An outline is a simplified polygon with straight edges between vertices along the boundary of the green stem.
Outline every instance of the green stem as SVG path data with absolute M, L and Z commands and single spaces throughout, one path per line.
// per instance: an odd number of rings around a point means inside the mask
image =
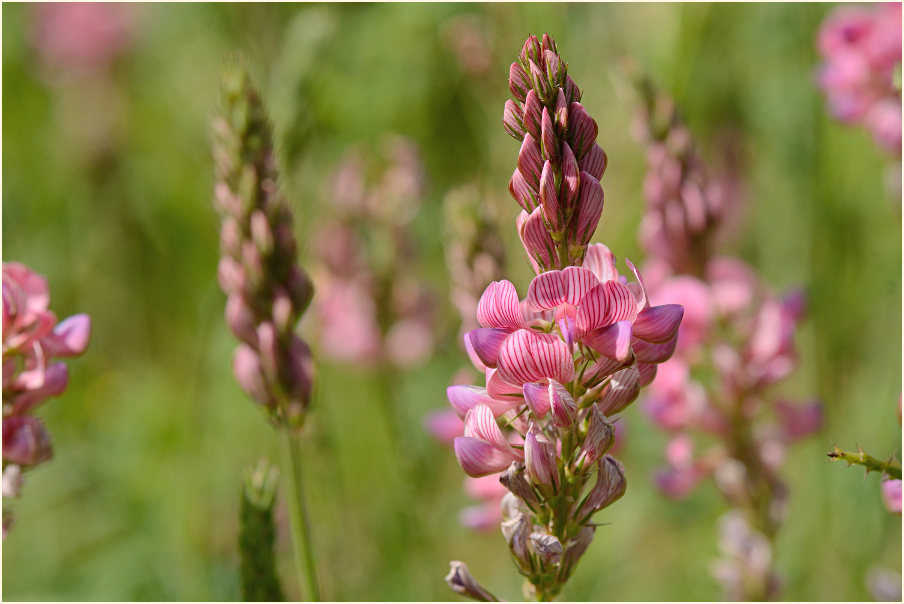
M 290 470 L 286 473 L 288 478 L 286 488 L 291 525 L 291 531 L 297 571 L 303 597 L 308 601 L 320 602 L 320 595 L 309 521 L 305 501 L 299 444 L 297 436 L 289 426 L 279 426 L 279 430 L 283 448 L 284 465 Z
M 864 466 L 868 471 L 875 471 L 893 478 L 898 479 L 902 478 L 901 464 L 893 459 L 882 461 L 875 458 L 867 454 L 861 449 L 856 453 L 845 451 L 836 446 L 827 455 L 834 460 L 840 459 L 845 461 L 850 465 L 854 464 Z

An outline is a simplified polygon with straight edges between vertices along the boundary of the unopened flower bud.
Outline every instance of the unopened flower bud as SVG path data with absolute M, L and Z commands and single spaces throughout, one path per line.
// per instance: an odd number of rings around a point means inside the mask
M 608 421 L 603 413 L 596 404 L 590 407 L 590 417 L 582 451 L 582 456 L 586 462 L 594 462 L 600 458 L 615 442 L 615 430 L 613 425 Z
M 523 463 L 517 461 L 512 463 L 509 467 L 500 477 L 500 481 L 510 492 L 529 505 L 535 505 L 538 501 L 537 496 L 530 484 L 525 476 L 525 467 Z
M 491 594 L 476 581 L 470 573 L 466 564 L 460 561 L 450 561 L 450 573 L 444 578 L 452 590 L 461 595 L 469 597 L 477 601 L 488 602 L 494 602 L 499 601 L 496 597 Z
M 241 293 L 235 292 L 228 296 L 225 308 L 225 316 L 227 324 L 234 335 L 242 341 L 254 347 L 257 347 L 257 334 L 255 326 L 255 317 Z
M 563 552 L 563 548 L 561 543 L 557 537 L 545 533 L 537 532 L 530 533 L 530 541 L 534 552 L 543 566 L 548 568 L 558 564 L 561 559 Z
M 256 209 L 251 213 L 250 220 L 250 227 L 252 240 L 256 246 L 259 253 L 262 258 L 267 258 L 272 254 L 274 247 L 274 235 L 266 215 L 261 209 Z
M 531 568 L 531 562 L 529 546 L 529 539 L 531 531 L 531 524 L 527 516 L 523 514 L 519 514 L 513 518 L 502 522 L 500 526 L 502 533 L 517 564 L 523 571 L 529 572 Z
M 579 516 L 587 518 L 595 512 L 609 506 L 623 496 L 627 486 L 624 467 L 621 462 L 607 454 L 599 463 L 599 469 L 596 483 L 581 508 Z
M 545 493 L 551 493 L 557 487 L 559 482 L 555 451 L 555 445 L 548 440 L 540 431 L 535 424 L 532 424 L 526 437 L 524 447 L 526 472 L 532 483 Z
M 550 379 L 548 390 L 548 394 L 553 421 L 554 425 L 559 428 L 565 428 L 573 426 L 575 422 L 577 411 L 577 406 L 574 399 L 565 387 L 554 380 Z

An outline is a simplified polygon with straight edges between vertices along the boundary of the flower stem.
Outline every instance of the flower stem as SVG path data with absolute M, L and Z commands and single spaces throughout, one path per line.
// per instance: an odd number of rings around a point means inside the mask
M 861 448 L 855 453 L 843 450 L 836 446 L 827 455 L 834 460 L 841 459 L 845 461 L 850 465 L 855 464 L 864 466 L 868 471 L 876 471 L 895 479 L 901 479 L 902 475 L 901 464 L 893 459 L 886 461 L 879 460 L 867 454 Z
M 291 531 L 297 571 L 302 595 L 308 601 L 320 602 L 320 595 L 309 521 L 305 502 L 299 443 L 297 436 L 289 426 L 282 425 L 278 428 L 283 447 L 284 465 L 288 467 L 286 491 L 291 524 Z

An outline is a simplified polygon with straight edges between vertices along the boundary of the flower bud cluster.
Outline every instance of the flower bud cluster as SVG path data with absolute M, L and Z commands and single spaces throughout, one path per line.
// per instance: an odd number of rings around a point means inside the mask
M 431 292 L 414 275 L 415 246 L 408 227 L 419 211 L 426 191 L 425 171 L 416 144 L 402 137 L 390 136 L 380 158 L 372 160 L 358 152 L 348 153 L 335 175 L 329 203 L 332 209 L 325 221 L 318 226 L 313 249 L 319 265 L 313 273 L 319 294 L 316 306 L 319 328 L 318 337 L 322 354 L 327 358 L 364 365 L 387 363 L 400 367 L 414 366 L 427 358 L 433 349 L 434 312 Z
M 816 73 L 818 85 L 826 95 L 830 111 L 835 118 L 844 123 L 861 125 L 870 131 L 876 143 L 889 153 L 900 156 L 902 140 L 901 91 L 902 22 L 901 3 L 894 2 L 877 5 L 842 6 L 835 9 L 824 21 L 818 34 L 817 47 L 823 61 Z
M 3 338 L 2 353 L 3 417 L 2 422 L 3 458 L 2 497 L 17 497 L 23 482 L 22 472 L 52 458 L 51 440 L 43 422 L 31 413 L 48 398 L 61 395 L 68 385 L 68 369 L 65 363 L 53 359 L 80 356 L 86 349 L 90 339 L 91 321 L 87 314 L 74 315 L 58 323 L 55 314 L 49 310 L 50 295 L 47 280 L 21 263 L 9 262 L 2 265 L 2 294 L 3 304 L 2 327 Z M 9 515 L 4 512 L 3 527 L 4 539 L 10 520 Z
M 687 129 L 679 121 L 670 101 L 653 96 L 649 87 L 644 90 L 649 155 L 658 158 L 649 164 L 646 192 L 648 208 L 640 238 L 649 255 L 644 271 L 651 298 L 681 302 L 685 310 L 674 357 L 660 367 L 642 407 L 653 422 L 671 435 L 665 453 L 667 465 L 656 478 L 659 487 L 670 497 L 685 497 L 705 478 L 712 478 L 732 508 L 747 514 L 747 525 L 765 554 L 757 556 L 756 563 L 771 561 L 771 541 L 785 513 L 787 492 L 779 474 L 788 445 L 820 429 L 822 418 L 820 402 L 794 403 L 771 394 L 769 388 L 792 373 L 798 362 L 793 338 L 804 312 L 804 294 L 796 290 L 781 298 L 773 293 L 751 266 L 739 259 L 714 255 L 714 238 L 726 217 L 723 205 L 709 203 L 711 186 L 692 150 Z M 775 586 L 771 571 L 742 565 L 755 562 L 747 557 L 729 556 L 732 561 L 717 574 L 730 597 L 744 586 L 747 600 L 764 597 Z M 650 107 L 669 106 L 667 121 Z M 696 443 L 708 445 L 702 452 L 695 452 Z M 675 253 L 670 253 L 667 243 L 675 245 Z
M 580 95 L 550 37 L 544 34 L 542 41 L 531 35 L 510 71 L 510 87 L 515 98 L 506 104 L 505 130 L 523 142 L 510 190 L 523 209 L 517 227 L 536 273 L 523 300 L 509 280 L 494 281 L 486 288 L 477 305 L 477 328 L 465 334 L 465 347 L 475 367 L 485 375 L 482 386 L 456 384 L 446 390 L 450 406 L 464 422 L 463 435 L 454 439 L 455 454 L 465 473 L 472 477 L 497 476 L 508 491 L 501 503 L 503 533 L 516 566 L 527 579 L 525 596 L 545 600 L 559 593 L 594 536 L 592 516 L 624 495 L 627 483 L 624 466 L 609 453 L 615 441 L 614 417 L 626 408 L 655 376 L 657 365 L 672 356 L 684 309 L 677 305 L 650 306 L 641 276 L 627 260 L 634 282 L 619 274 L 613 253 L 603 244 L 588 244 L 602 212 L 602 189 L 598 181 L 606 165 L 605 153 L 596 143 L 597 125 L 578 102 Z
M 223 219 L 220 237 L 221 255 L 218 270 L 219 283 L 227 298 L 225 315 L 227 324 L 240 343 L 233 357 L 233 372 L 246 393 L 264 408 L 273 422 L 298 428 L 302 425 L 310 400 L 313 375 L 313 362 L 309 347 L 295 332 L 297 322 L 311 301 L 313 289 L 309 278 L 296 262 L 297 250 L 291 210 L 277 187 L 278 172 L 273 152 L 272 130 L 260 98 L 245 72 L 235 69 L 224 76 L 222 111 L 214 123 L 216 179 L 213 203 Z

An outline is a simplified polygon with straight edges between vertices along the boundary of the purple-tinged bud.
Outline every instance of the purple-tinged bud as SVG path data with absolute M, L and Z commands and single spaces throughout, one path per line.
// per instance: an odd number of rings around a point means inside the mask
M 280 286 L 275 286 L 274 291 L 272 309 L 273 322 L 278 333 L 284 334 L 290 332 L 294 327 L 296 316 L 294 313 L 293 303 L 285 289 Z
M 527 405 L 535 419 L 542 419 L 550 410 L 549 392 L 547 387 L 543 384 L 527 382 L 523 386 L 523 395 Z
M 564 203 L 566 208 L 571 209 L 575 207 L 578 202 L 580 191 L 580 179 L 579 166 L 570 147 L 567 143 L 562 142 L 562 162 L 563 184 L 562 190 L 565 196 Z
M 52 457 L 52 450 L 50 437 L 43 424 L 38 418 L 29 415 L 4 417 L 2 428 L 2 453 L 4 463 L 14 463 L 23 466 L 32 466 L 48 460 Z
M 310 347 L 300 338 L 293 333 L 287 357 L 287 378 L 289 389 L 290 399 L 287 405 L 286 414 L 290 424 L 296 426 L 300 425 L 310 402 L 314 378 L 314 365 Z
M 564 137 L 568 127 L 568 104 L 563 90 L 560 86 L 558 89 L 554 112 L 554 120 L 557 131 L 560 137 Z
M 531 531 L 531 524 L 528 518 L 523 514 L 519 514 L 514 517 L 501 523 L 500 527 L 502 533 L 517 564 L 521 570 L 530 572 L 532 566 L 529 545 L 529 539 Z
M 301 270 L 298 266 L 292 266 L 289 271 L 286 285 L 296 313 L 301 314 L 306 310 L 313 297 L 313 285 L 308 275 Z
M 569 108 L 569 126 L 567 134 L 567 139 L 577 159 L 580 160 L 591 150 L 595 143 L 598 133 L 598 125 L 581 104 L 577 102 L 572 102 Z
M 225 182 L 216 182 L 214 189 L 214 199 L 215 205 L 220 212 L 226 215 L 236 215 L 240 212 L 241 202 L 234 196 Z
M 598 144 L 594 144 L 584 157 L 580 160 L 580 170 L 588 173 L 598 180 L 600 180 L 605 172 L 608 163 L 608 159 L 606 153 Z
M 539 40 L 534 34 L 528 37 L 523 46 L 520 56 L 521 61 L 526 64 L 529 60 L 536 60 L 540 55 L 542 51 L 542 47 Z
M 657 372 L 657 364 L 641 363 L 640 362 L 636 364 L 640 377 L 639 384 L 641 388 L 645 387 L 651 383 L 655 379 Z
M 581 98 L 581 92 L 570 76 L 566 75 L 565 80 L 564 90 L 566 101 L 569 103 L 579 102 Z
M 582 518 L 582 522 L 588 518 L 594 513 L 612 504 L 624 495 L 627 485 L 624 467 L 621 462 L 610 455 L 606 455 L 599 463 L 599 469 L 596 483 L 581 507 L 578 515 Z
M 544 53 L 548 52 L 557 53 L 557 48 L 554 39 L 545 32 L 542 37 L 541 48 Z
M 525 502 L 528 506 L 533 506 L 539 502 L 536 494 L 525 476 L 525 467 L 523 463 L 515 461 L 509 467 L 500 477 L 500 483 L 504 485 L 509 491 L 521 501 Z
M 532 532 L 529 537 L 532 548 L 542 566 L 548 568 L 557 565 L 562 558 L 563 550 L 562 545 L 558 538 L 553 535 L 539 532 Z
M 554 380 L 550 379 L 548 390 L 548 396 L 554 425 L 559 428 L 567 428 L 573 426 L 576 420 L 577 408 L 575 400 L 564 386 Z
M 661 343 L 666 342 L 676 335 L 684 314 L 684 307 L 675 303 L 653 307 L 648 307 L 640 312 L 634 322 L 633 328 L 635 337 L 654 343 Z
M 526 96 L 531 87 L 530 80 L 523 67 L 516 62 L 513 62 L 510 67 L 509 86 L 512 95 L 520 102 L 525 102 Z
M 524 449 L 526 473 L 533 484 L 546 494 L 553 492 L 558 485 L 558 475 L 555 445 L 548 440 L 540 431 L 535 424 L 532 424 L 525 439 Z
M 450 573 L 445 577 L 445 580 L 453 591 L 461 595 L 469 597 L 476 601 L 485 602 L 498 602 L 499 600 L 479 584 L 470 573 L 466 564 L 460 561 L 450 561 Z
M 556 192 L 555 181 L 555 175 L 550 161 L 548 159 L 544 164 L 540 179 L 539 196 L 544 215 L 547 221 L 554 230 L 558 231 L 561 227 L 560 211 L 559 202 Z
M 526 130 L 523 121 L 523 111 L 513 99 L 506 100 L 503 118 L 503 123 L 505 131 L 511 136 L 517 140 L 522 141 Z
M 241 263 L 245 272 L 245 276 L 250 287 L 255 290 L 263 286 L 264 282 L 264 277 L 263 263 L 259 252 L 253 241 L 249 240 L 245 240 L 242 246 Z
M 257 326 L 258 346 L 261 368 L 264 376 L 272 382 L 276 380 L 279 374 L 280 358 L 279 340 L 274 326 L 271 322 L 267 321 Z
M 542 208 L 537 207 L 529 215 L 523 211 L 518 218 L 518 228 L 520 239 L 529 257 L 534 265 L 535 271 L 539 273 L 538 269 L 547 270 L 555 264 L 556 256 L 555 244 L 545 226 Z
M 257 347 L 257 338 L 256 323 L 254 315 L 241 293 L 235 292 L 228 296 L 225 308 L 225 317 L 227 324 L 232 332 L 237 338 L 253 347 Z
M 638 362 L 647 363 L 662 363 L 668 360 L 674 353 L 677 342 L 677 334 L 666 342 L 657 344 L 655 343 L 649 343 L 643 340 L 636 339 L 632 345 L 633 351 Z
M 564 81 L 566 67 L 558 55 L 551 51 L 548 50 L 544 52 L 545 69 L 548 79 L 555 87 L 559 87 Z
M 613 374 L 608 384 L 604 387 L 600 401 L 597 403 L 605 415 L 610 416 L 624 409 L 638 397 L 640 390 L 640 375 L 635 364 Z
M 583 526 L 578 532 L 576 536 L 569 541 L 566 547 L 561 564 L 562 569 L 560 572 L 561 576 L 568 577 L 573 569 L 575 565 L 588 548 L 593 539 L 595 531 L 595 526 Z
M 278 256 L 285 259 L 291 258 L 295 258 L 297 254 L 297 244 L 289 217 L 283 219 L 273 227 L 274 229 L 275 249 Z
M 590 410 L 590 417 L 587 430 L 582 449 L 582 456 L 586 462 L 592 463 L 601 458 L 604 453 L 611 448 L 615 441 L 615 431 L 614 427 L 606 418 L 604 414 L 597 405 L 593 405 Z
M 536 140 L 541 140 L 542 109 L 544 108 L 536 92 L 532 88 L 527 94 L 526 99 L 524 104 L 523 121 L 525 131 L 530 134 Z
M 256 352 L 246 344 L 241 344 L 236 350 L 233 357 L 233 372 L 239 384 L 246 393 L 259 403 L 268 407 L 272 402 L 272 398 L 268 393 L 260 365 L 260 360 Z
M 546 157 L 554 162 L 559 161 L 559 142 L 555 132 L 552 120 L 546 107 L 543 107 L 541 121 L 541 136 L 540 134 L 541 147 Z
M 544 64 L 543 60 L 539 62 L 529 61 L 530 78 L 531 82 L 541 101 L 545 104 L 550 98 L 553 90 L 551 85 L 543 70 L 540 66 Z
M 251 214 L 250 219 L 250 228 L 252 240 L 257 247 L 259 253 L 262 258 L 267 258 L 272 254 L 274 247 L 274 235 L 267 218 L 263 211 L 259 209 L 255 209 Z
M 217 272 L 218 281 L 223 291 L 229 293 L 241 290 L 245 285 L 246 281 L 245 276 L 245 271 L 239 263 L 231 258 L 224 256 L 219 260 Z
M 483 364 L 492 368 L 497 366 L 499 349 L 502 343 L 510 334 L 509 330 L 498 328 L 479 328 L 468 332 L 470 343 L 475 353 Z
M 514 518 L 529 511 L 523 500 L 511 492 L 507 492 L 503 496 L 500 502 L 500 511 L 503 520 L 509 520 Z
M 542 168 L 544 163 L 541 155 L 539 145 L 534 137 L 529 133 L 527 133 L 520 149 L 518 159 L 518 168 L 527 183 L 534 192 L 539 191 L 539 185 Z
M 539 204 L 535 193 L 528 185 L 520 171 L 516 167 L 509 184 L 509 191 L 512 196 L 525 211 L 530 212 Z
M 578 246 L 586 246 L 592 237 L 598 225 L 603 210 L 604 200 L 603 190 L 599 182 L 592 176 L 583 171 L 580 176 L 580 193 L 577 205 L 577 216 L 575 222 L 575 230 L 571 242 Z

